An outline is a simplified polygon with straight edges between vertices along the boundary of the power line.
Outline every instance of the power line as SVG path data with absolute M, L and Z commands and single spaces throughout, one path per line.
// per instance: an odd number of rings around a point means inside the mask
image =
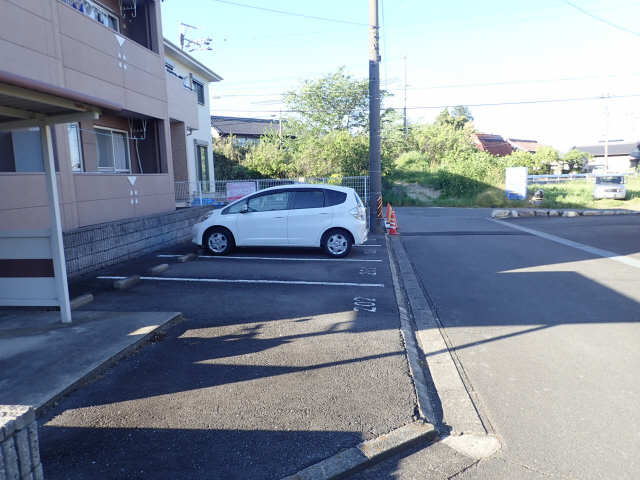
M 407 109 L 416 110 L 439 109 L 448 108 L 463 105 L 469 107 L 487 107 L 498 106 L 521 105 L 539 104 L 562 103 L 601 100 L 604 98 L 611 99 L 616 99 L 640 97 L 640 93 L 636 94 L 615 95 L 584 97 L 548 99 L 513 101 L 485 103 L 478 103 L 474 104 L 460 103 L 439 105 L 419 106 L 407 106 Z M 303 111 L 286 109 L 270 110 L 230 110 L 221 108 L 220 112 L 241 112 L 264 113 L 275 113 L 279 112 L 286 113 L 303 113 Z M 404 107 L 385 107 L 382 109 L 402 110 Z
M 408 87 L 412 90 L 423 90 L 476 87 L 487 86 L 521 85 L 527 84 L 548 83 L 569 81 L 598 80 L 618 78 L 628 78 L 640 76 L 640 74 L 634 74 L 636 75 L 625 76 L 617 75 L 595 76 L 569 77 L 546 79 L 522 80 L 501 81 L 493 82 L 485 82 L 461 84 L 448 84 L 434 85 L 422 87 Z M 392 88 L 391 90 L 403 90 L 400 88 Z
M 529 100 L 508 102 L 482 103 L 474 104 L 461 104 L 467 107 L 478 107 L 499 106 L 518 105 L 537 104 L 562 103 L 584 101 L 602 100 L 603 98 L 612 99 L 640 97 L 640 94 L 628 94 L 626 95 L 608 95 L 605 97 L 602 96 L 586 97 L 551 99 Z M 407 107 L 407 109 L 440 109 L 449 108 L 461 105 L 459 102 L 459 104 L 416 107 Z M 401 107 L 389 107 L 395 110 L 401 110 Z
M 606 24 L 614 28 L 634 35 L 640 37 L 640 33 L 623 26 L 614 23 L 602 17 L 596 15 L 573 3 L 568 0 L 561 0 L 566 4 L 586 15 L 596 20 Z
M 359 26 L 369 26 L 368 24 L 346 20 L 324 17 L 310 15 L 294 12 L 274 9 L 245 4 L 227 0 L 210 0 L 214 2 L 263 11 L 278 14 L 292 16 L 314 20 L 345 24 Z
M 625 75 L 586 76 L 564 77 L 543 79 L 498 81 L 456 84 L 446 84 L 406 87 L 410 90 L 429 90 L 478 87 L 491 86 L 518 85 L 575 81 L 618 79 L 626 79 L 639 77 L 640 73 L 635 74 Z M 276 87 L 281 83 L 276 79 L 259 81 L 255 83 L 272 83 L 275 87 L 265 86 L 265 88 L 278 88 L 279 91 L 275 93 L 264 93 L 254 94 L 234 93 L 242 90 L 235 89 L 230 91 L 230 93 L 219 93 L 220 97 L 244 96 L 251 97 L 274 97 L 286 95 L 281 88 Z M 402 87 L 387 88 L 388 91 L 403 91 Z M 216 89 L 221 90 L 228 87 L 221 86 Z M 234 84 L 241 84 L 246 82 L 231 82 Z

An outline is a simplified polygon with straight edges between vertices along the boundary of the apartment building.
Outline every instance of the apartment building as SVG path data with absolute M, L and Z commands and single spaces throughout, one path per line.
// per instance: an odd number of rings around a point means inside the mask
M 210 106 L 209 83 L 222 81 L 222 78 L 182 49 L 165 39 L 164 44 L 167 79 L 168 102 L 174 175 L 176 184 L 176 200 L 179 207 L 200 198 L 214 188 L 214 169 L 210 126 Z
M 66 112 L 77 112 L 79 105 L 93 105 L 91 115 L 67 117 L 76 121 L 61 123 L 64 117 L 59 117 L 51 132 L 62 227 L 66 231 L 89 225 L 174 210 L 175 204 L 164 48 L 161 23 L 160 0 L 0 0 L 0 121 L 13 122 L 0 125 L 0 190 L 4 199 L 0 204 L 0 231 L 48 229 L 50 218 L 44 171 L 41 126 L 29 126 L 25 120 L 41 118 L 47 112 L 36 107 L 38 96 L 58 94 L 49 108 L 67 106 Z

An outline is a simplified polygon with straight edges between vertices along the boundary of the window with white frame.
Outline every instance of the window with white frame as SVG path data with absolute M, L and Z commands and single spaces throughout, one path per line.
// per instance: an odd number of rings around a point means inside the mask
M 78 123 L 73 123 L 71 124 L 67 124 L 67 133 L 71 164 L 73 172 L 83 171 L 83 161 L 82 146 L 80 132 L 80 127 Z
M 124 131 L 95 127 L 98 158 L 98 170 L 106 172 L 130 172 L 130 165 L 129 142 L 128 134 Z
M 107 27 L 119 33 L 119 18 L 113 13 L 96 2 L 91 0 L 61 0 L 65 3 L 71 6 L 85 15 L 101 23 Z

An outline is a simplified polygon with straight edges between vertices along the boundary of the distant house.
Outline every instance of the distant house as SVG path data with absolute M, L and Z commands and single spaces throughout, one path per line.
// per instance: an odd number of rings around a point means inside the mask
M 222 81 L 221 77 L 179 47 L 168 40 L 164 38 L 164 63 L 166 74 L 169 119 L 170 123 L 170 131 L 177 204 L 182 205 L 185 197 L 189 192 L 207 190 L 214 184 L 214 174 L 211 138 L 209 130 L 210 114 L 209 83 Z
M 601 170 L 606 170 L 616 172 L 625 172 L 637 168 L 638 164 L 638 159 L 633 157 L 632 152 L 637 148 L 638 142 L 609 142 L 605 160 L 605 144 L 575 146 L 574 149 L 591 154 L 592 157 L 586 166 L 586 171 Z
M 279 120 L 221 116 L 211 116 L 211 133 L 213 138 L 227 137 L 232 135 L 234 139 L 234 144 L 242 146 L 246 145 L 255 144 L 259 142 L 260 137 L 270 132 L 276 133 L 280 131 L 281 126 Z
M 531 153 L 535 153 L 541 145 L 535 140 L 528 140 L 522 139 L 508 138 L 507 141 L 512 147 L 516 151 L 522 151 Z
M 504 138 L 499 135 L 489 134 L 479 134 L 472 134 L 472 139 L 474 144 L 480 151 L 484 151 L 496 156 L 506 156 L 512 154 L 514 149 L 511 144 L 504 140 Z

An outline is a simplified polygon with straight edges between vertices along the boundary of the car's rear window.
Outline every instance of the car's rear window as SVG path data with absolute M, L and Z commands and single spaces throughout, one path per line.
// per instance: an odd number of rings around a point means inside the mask
M 596 177 L 596 183 L 601 184 L 623 184 L 624 182 L 624 177 L 620 176 L 598 176 L 600 177 Z
M 325 200 L 323 190 L 304 190 L 302 191 L 295 191 L 294 196 L 292 209 L 323 208 Z
M 333 206 L 341 204 L 345 202 L 347 197 L 346 193 L 334 190 L 327 189 L 325 192 L 325 206 L 330 207 L 328 206 Z

